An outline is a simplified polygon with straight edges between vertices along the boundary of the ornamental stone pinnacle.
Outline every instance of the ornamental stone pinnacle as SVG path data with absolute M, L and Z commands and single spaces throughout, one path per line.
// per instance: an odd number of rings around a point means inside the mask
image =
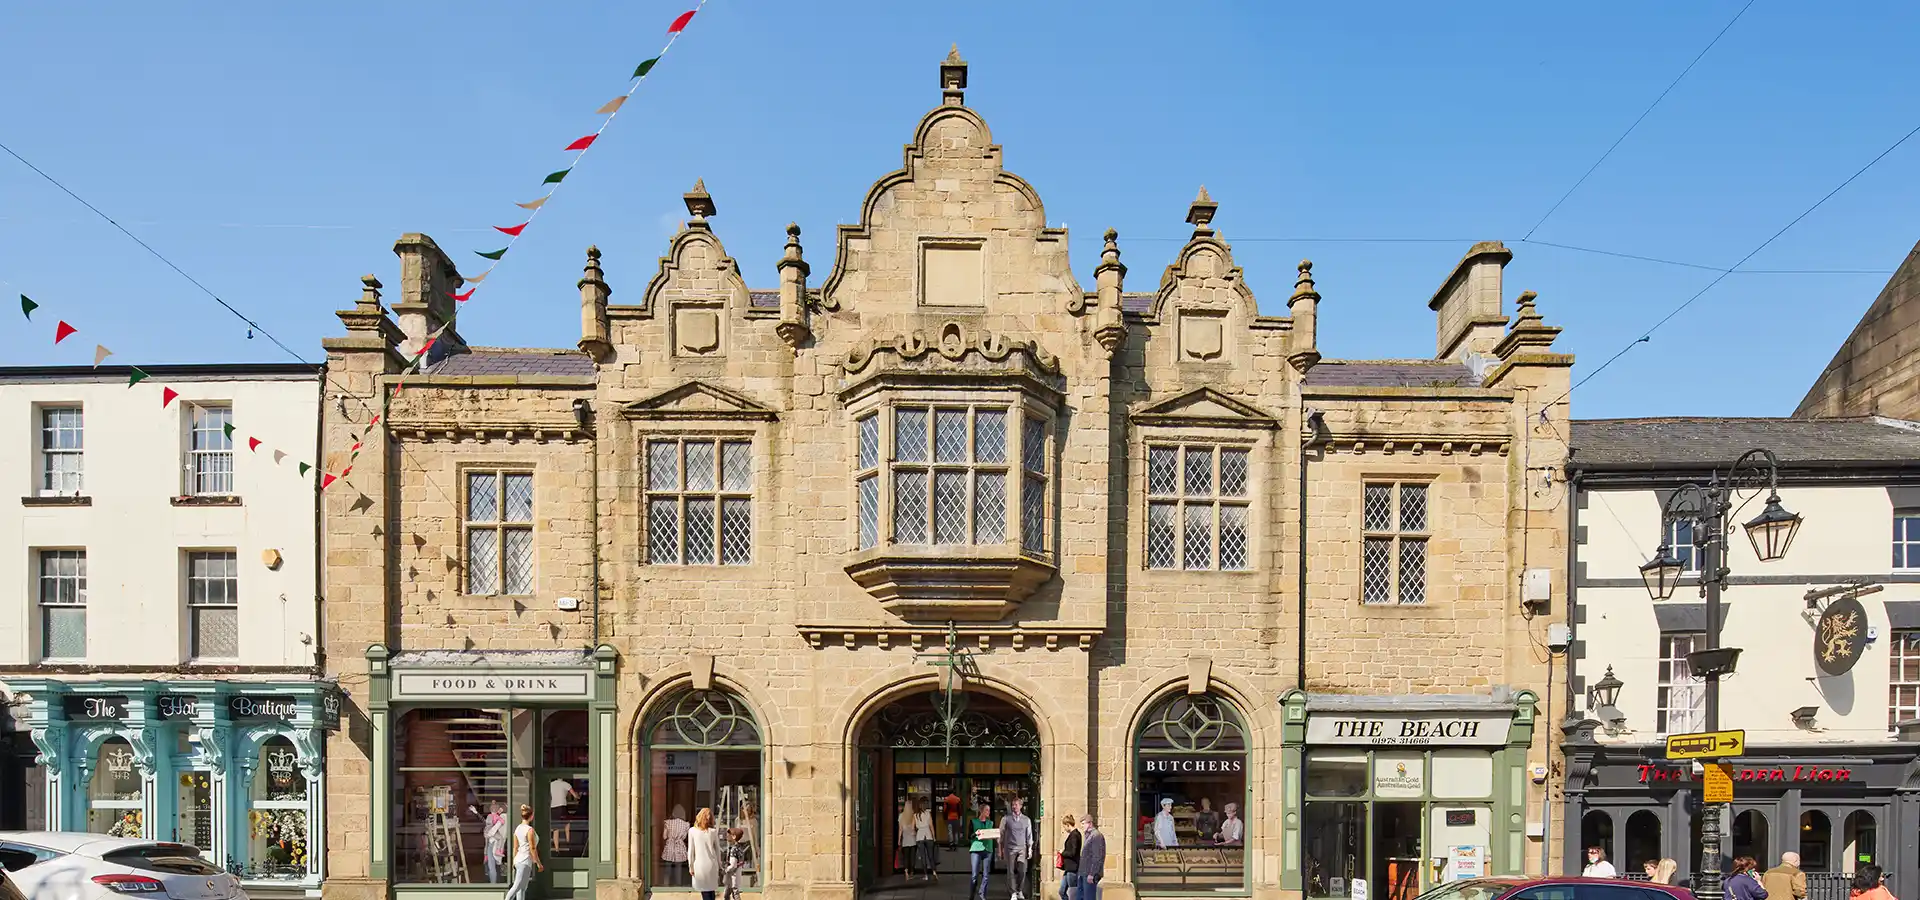
M 688 227 L 705 228 L 705 219 L 717 214 L 717 208 L 711 196 L 706 190 L 703 179 L 698 179 L 692 190 L 682 196 L 688 212 L 693 217 Z
M 943 92 L 943 105 L 964 106 L 964 91 L 968 82 L 968 65 L 959 55 L 956 42 L 940 66 L 940 82 Z
M 1218 204 L 1212 200 L 1204 186 L 1201 186 L 1195 199 L 1190 205 L 1186 221 L 1194 225 L 1196 235 L 1204 235 L 1211 234 L 1210 223 L 1218 208 Z

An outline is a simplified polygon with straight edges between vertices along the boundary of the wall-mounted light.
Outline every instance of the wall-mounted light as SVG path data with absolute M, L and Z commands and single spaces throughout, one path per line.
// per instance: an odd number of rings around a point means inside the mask
M 1804 706 L 1790 711 L 1791 718 L 1794 725 L 1804 730 L 1814 730 L 1818 708 L 1814 706 Z

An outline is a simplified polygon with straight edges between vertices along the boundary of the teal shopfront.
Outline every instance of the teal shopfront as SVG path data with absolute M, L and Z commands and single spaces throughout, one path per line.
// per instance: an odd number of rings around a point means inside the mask
M 27 697 L 30 732 L 44 776 L 47 828 L 178 841 L 196 846 L 211 861 L 240 875 L 251 894 L 302 893 L 319 887 L 324 857 L 324 734 L 339 727 L 339 691 L 326 681 L 132 680 L 66 681 L 9 678 L 8 688 Z

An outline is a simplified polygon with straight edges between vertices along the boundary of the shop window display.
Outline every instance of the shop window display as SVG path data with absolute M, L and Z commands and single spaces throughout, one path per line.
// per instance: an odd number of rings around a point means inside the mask
M 557 731 L 569 728 L 533 709 L 432 707 L 408 710 L 397 719 L 394 741 L 394 880 L 398 883 L 463 884 L 504 883 L 510 875 L 505 849 L 521 803 L 550 814 L 547 786 L 535 782 L 548 774 L 541 766 L 541 727 L 551 722 Z M 564 825 L 568 848 L 584 847 L 587 831 L 584 777 L 580 778 L 579 803 L 569 806 L 562 822 L 548 822 L 550 837 L 557 840 Z M 556 842 L 543 842 L 542 852 L 556 856 Z
M 142 781 L 132 746 L 124 739 L 115 737 L 102 741 L 97 750 L 88 788 L 87 828 L 89 832 L 120 837 L 143 837 L 142 815 L 143 803 Z
M 303 878 L 307 875 L 309 830 L 308 815 L 308 782 L 297 762 L 298 756 L 290 740 L 284 737 L 273 737 L 263 742 L 258 752 L 249 789 L 248 825 L 249 835 L 246 872 L 248 878 Z
M 213 829 L 212 776 L 210 772 L 196 769 L 178 772 L 175 777 L 177 788 L 175 803 L 175 825 L 170 838 L 175 841 L 192 845 L 206 855 L 213 847 Z
M 1481 751 L 1360 750 L 1356 749 L 1309 750 L 1304 775 L 1306 794 L 1303 837 L 1305 892 L 1308 898 L 1349 897 L 1355 879 L 1367 879 L 1372 894 L 1385 900 L 1409 900 L 1446 877 L 1434 860 L 1448 859 L 1435 848 L 1469 848 L 1483 872 L 1491 856 L 1493 758 Z
M 717 829 L 742 829 L 745 859 L 740 881 L 741 888 L 759 888 L 761 835 L 758 810 L 762 775 L 761 737 L 753 715 L 740 699 L 723 691 L 685 691 L 664 701 L 646 725 L 644 736 L 647 751 L 645 819 L 640 830 L 649 837 L 645 855 L 653 884 L 669 888 L 691 886 L 687 860 L 687 832 L 700 809 L 711 809 Z
M 1179 695 L 1160 702 L 1146 717 L 1136 739 L 1136 793 L 1133 829 L 1136 848 L 1136 882 L 1141 893 L 1183 893 L 1191 891 L 1232 891 L 1245 889 L 1244 845 L 1247 839 L 1247 744 L 1240 717 L 1227 702 L 1211 695 Z

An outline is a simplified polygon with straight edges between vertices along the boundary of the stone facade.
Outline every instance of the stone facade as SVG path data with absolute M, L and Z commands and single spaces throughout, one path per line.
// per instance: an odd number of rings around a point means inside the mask
M 1915 245 L 1797 407 L 1794 416 L 1819 417 L 1877 415 L 1907 420 L 1920 419 L 1920 288 L 1914 284 L 1920 273 L 1920 244 Z
M 940 672 L 917 655 L 940 648 L 951 627 L 978 662 L 969 688 L 1025 711 L 1039 737 L 1039 801 L 1049 817 L 1090 810 L 1112 824 L 1108 890 L 1131 897 L 1134 737 L 1148 709 L 1168 697 L 1207 691 L 1236 709 L 1248 733 L 1247 890 L 1258 896 L 1298 895 L 1301 864 L 1280 823 L 1299 806 L 1276 776 L 1283 762 L 1282 693 L 1491 695 L 1496 685 L 1536 688 L 1546 681 L 1545 624 L 1563 618 L 1555 603 L 1522 604 L 1522 569 L 1542 569 L 1556 599 L 1564 586 L 1565 532 L 1552 473 L 1564 465 L 1568 356 L 1557 353 L 1528 293 L 1511 322 L 1501 314 L 1501 245 L 1476 245 L 1434 298 L 1445 357 L 1410 361 L 1324 361 L 1314 338 L 1319 295 L 1304 261 L 1285 317 L 1263 315 L 1212 220 L 1216 206 L 1203 190 L 1187 213 L 1195 231 L 1150 292 L 1125 292 L 1119 239 L 1110 231 L 1088 292 L 1068 264 L 1066 230 L 1049 226 L 1036 189 L 1007 170 L 982 116 L 963 102 L 967 68 L 954 54 L 940 67 L 944 101 L 920 120 L 900 169 L 874 183 L 856 224 L 838 228 L 831 272 L 814 288 L 798 228 L 789 227 L 776 289 L 754 291 L 709 222 L 718 210 L 702 185 L 686 196 L 690 216 L 649 281 L 620 303 L 589 249 L 579 351 L 467 349 L 450 326 L 458 273 L 427 237 L 405 236 L 398 323 L 384 314 L 372 275 L 330 351 L 325 437 L 340 462 L 363 440 L 349 488 L 325 495 L 328 647 L 348 698 L 348 725 L 329 745 L 334 831 L 328 897 L 385 897 L 389 878 L 369 846 L 383 737 L 363 650 L 491 652 L 605 646 L 618 656 L 611 861 L 594 875 L 601 896 L 637 896 L 660 839 L 644 814 L 643 725 L 684 688 L 722 689 L 750 706 L 764 741 L 764 892 L 790 898 L 849 898 L 862 882 L 858 735 L 882 706 L 935 687 Z M 751 474 L 734 493 L 750 512 L 750 551 L 735 566 L 660 564 L 689 532 L 654 517 L 652 442 L 690 439 L 748 444 Z M 1204 571 L 1161 567 L 1148 508 L 1150 445 L 1245 450 L 1244 557 L 1207 537 Z M 462 532 L 464 474 L 487 467 L 532 473 L 532 590 L 516 597 L 468 594 Z M 978 451 L 959 525 L 899 504 L 916 480 L 895 440 L 918 407 L 1005 411 L 1006 419 L 971 419 L 975 441 L 999 428 L 1004 452 Z M 1424 603 L 1362 604 L 1365 485 L 1402 482 L 1429 487 Z M 429 347 L 423 373 L 401 374 L 420 347 Z

